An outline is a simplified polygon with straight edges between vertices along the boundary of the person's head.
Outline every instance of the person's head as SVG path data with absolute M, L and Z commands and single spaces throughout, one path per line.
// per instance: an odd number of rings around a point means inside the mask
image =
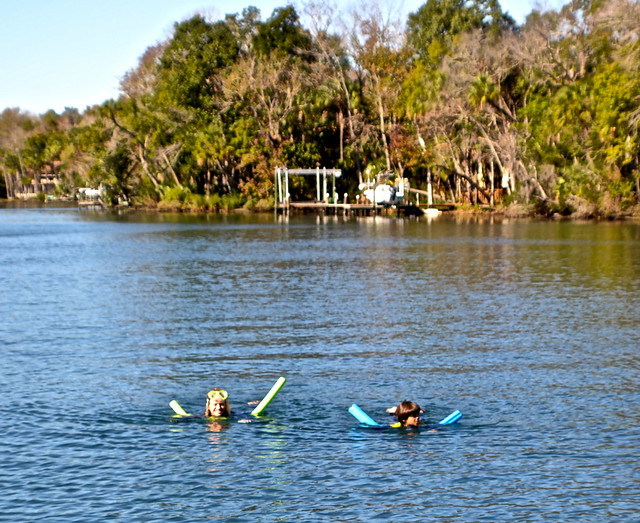
M 222 417 L 228 417 L 231 413 L 231 409 L 228 400 L 228 395 L 227 391 L 218 389 L 217 388 L 208 392 L 205 412 L 205 416 Z
M 395 413 L 396 417 L 402 426 L 414 426 L 412 427 L 419 426 L 421 409 L 419 405 L 412 401 L 406 401 L 406 400 L 397 405 Z

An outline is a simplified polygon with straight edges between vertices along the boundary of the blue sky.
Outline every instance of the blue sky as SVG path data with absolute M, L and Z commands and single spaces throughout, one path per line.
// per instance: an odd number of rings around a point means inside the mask
M 51 109 L 61 113 L 67 107 L 76 107 L 82 111 L 89 105 L 98 104 L 107 99 L 118 97 L 120 78 L 135 65 L 147 47 L 165 39 L 170 35 L 174 22 L 183 20 L 198 12 L 211 15 L 215 19 L 221 19 L 227 13 L 241 12 L 244 7 L 253 5 L 260 9 L 263 19 L 268 18 L 274 9 L 293 2 L 270 0 L 249 0 L 245 3 L 201 0 L 0 0 L 0 111 L 8 107 L 19 107 L 23 110 L 39 114 Z M 501 4 L 520 24 L 532 9 L 530 1 L 502 0 Z M 404 0 L 403 11 L 409 13 L 418 9 L 426 0 Z M 346 7 L 350 5 L 349 0 L 342 0 L 339 5 Z

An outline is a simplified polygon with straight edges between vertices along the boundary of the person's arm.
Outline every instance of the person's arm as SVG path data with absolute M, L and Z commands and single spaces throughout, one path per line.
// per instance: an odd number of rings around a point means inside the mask
M 238 420 L 238 423 L 250 423 L 254 420 L 250 419 L 242 419 Z M 251 401 L 246 403 L 248 404 L 246 405 L 255 405 L 259 403 L 259 401 Z

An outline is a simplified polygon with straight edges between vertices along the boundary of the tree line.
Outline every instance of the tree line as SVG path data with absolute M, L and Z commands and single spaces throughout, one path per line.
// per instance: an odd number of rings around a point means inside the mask
M 241 207 L 260 210 L 274 208 L 273 177 L 275 168 L 337 167 L 343 170 L 339 190 L 354 195 L 359 185 L 384 172 L 397 179 L 408 178 L 414 188 L 433 187 L 436 200 L 468 204 L 511 205 L 546 214 L 616 215 L 637 212 L 640 191 L 638 127 L 640 120 L 640 6 L 637 0 L 575 0 L 556 11 L 532 11 L 521 26 L 503 11 L 497 0 L 429 0 L 404 20 L 373 0 L 346 14 L 327 2 L 311 0 L 298 11 L 290 5 L 275 9 L 265 21 L 254 6 L 216 21 L 199 14 L 175 24 L 170 38 L 147 49 L 134 68 L 123 75 L 119 97 L 81 111 L 73 108 L 36 115 L 10 107 L 0 114 L 0 192 L 12 199 L 30 185 L 37 194 L 46 174 L 55 176 L 58 196 L 72 195 L 78 187 L 101 187 L 108 203 L 188 210 L 217 210 Z M 290 190 L 295 197 L 313 199 L 314 189 L 293 176 Z

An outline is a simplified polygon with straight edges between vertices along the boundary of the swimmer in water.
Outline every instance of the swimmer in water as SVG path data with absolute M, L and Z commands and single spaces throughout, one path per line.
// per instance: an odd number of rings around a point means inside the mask
M 228 391 L 222 390 L 216 388 L 208 392 L 204 416 L 207 417 L 229 417 L 231 414 L 231 408 L 228 399 Z
M 227 418 L 231 416 L 231 408 L 228 399 L 229 395 L 227 391 L 216 388 L 207 393 L 207 398 L 204 416 L 208 417 Z M 247 419 L 240 419 L 238 423 L 249 423 L 253 420 Z
M 387 412 L 394 414 L 398 421 L 398 426 L 403 427 L 418 427 L 420 423 L 420 415 L 423 411 L 416 402 L 404 400 L 395 407 L 387 408 Z

